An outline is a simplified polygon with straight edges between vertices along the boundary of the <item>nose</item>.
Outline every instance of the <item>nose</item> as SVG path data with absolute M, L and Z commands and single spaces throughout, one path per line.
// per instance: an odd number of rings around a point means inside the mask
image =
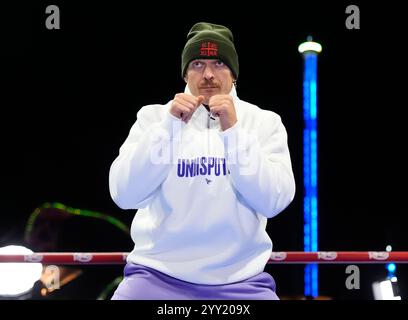
M 211 68 L 208 66 L 206 66 L 204 72 L 204 77 L 208 82 L 208 80 L 212 80 L 214 77 L 214 75 Z

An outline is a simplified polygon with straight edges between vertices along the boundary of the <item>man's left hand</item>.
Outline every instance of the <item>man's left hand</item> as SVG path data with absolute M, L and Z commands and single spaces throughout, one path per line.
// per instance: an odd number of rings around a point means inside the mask
M 215 95 L 210 98 L 209 103 L 210 112 L 215 116 L 219 117 L 220 119 L 221 130 L 224 131 L 233 126 L 237 121 L 236 112 L 232 96 L 228 95 L 221 94 L 219 95 Z

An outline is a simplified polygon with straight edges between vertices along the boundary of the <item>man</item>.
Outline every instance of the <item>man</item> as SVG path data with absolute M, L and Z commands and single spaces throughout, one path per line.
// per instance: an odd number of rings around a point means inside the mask
M 110 191 L 115 204 L 124 209 L 139 209 L 132 223 L 131 232 L 135 247 L 128 257 L 124 279 L 111 299 L 277 299 L 274 279 L 263 270 L 271 254 L 272 243 L 265 229 L 267 220 L 285 209 L 295 196 L 295 185 L 287 142 L 287 134 L 279 116 L 271 111 L 263 110 L 238 98 L 234 86 L 239 74 L 238 56 L 236 52 L 231 31 L 224 26 L 207 23 L 196 23 L 190 31 L 182 55 L 182 76 L 187 84 L 184 93 L 178 93 L 167 105 L 147 105 L 138 112 L 137 119 L 110 170 Z

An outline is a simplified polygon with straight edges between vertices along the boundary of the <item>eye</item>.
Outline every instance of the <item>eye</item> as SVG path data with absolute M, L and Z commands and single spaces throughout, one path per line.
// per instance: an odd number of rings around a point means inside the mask
M 203 65 L 202 62 L 198 61 L 194 61 L 193 60 L 192 65 L 194 68 L 199 68 Z
M 223 61 L 219 60 L 216 62 L 216 66 L 219 67 L 225 66 L 224 65 Z

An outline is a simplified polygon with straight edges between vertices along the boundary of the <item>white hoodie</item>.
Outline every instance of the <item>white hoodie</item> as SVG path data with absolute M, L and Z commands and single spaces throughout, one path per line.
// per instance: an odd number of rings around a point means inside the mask
M 234 87 L 231 92 L 236 110 L 238 122 L 232 127 L 222 132 L 220 128 L 219 118 L 212 119 L 204 106 L 199 106 L 187 124 L 169 114 L 171 101 L 165 105 L 150 105 L 142 107 L 137 115 L 137 119 L 110 170 L 109 183 L 112 199 L 122 209 L 139 209 L 132 222 L 131 234 L 135 247 L 128 257 L 128 262 L 145 265 L 178 279 L 199 284 L 217 285 L 242 281 L 263 271 L 272 251 L 272 243 L 265 229 L 267 220 L 285 209 L 293 199 L 295 192 L 295 184 L 287 142 L 287 134 L 279 116 L 275 112 L 263 110 L 238 98 Z M 187 86 L 185 92 L 190 93 Z

